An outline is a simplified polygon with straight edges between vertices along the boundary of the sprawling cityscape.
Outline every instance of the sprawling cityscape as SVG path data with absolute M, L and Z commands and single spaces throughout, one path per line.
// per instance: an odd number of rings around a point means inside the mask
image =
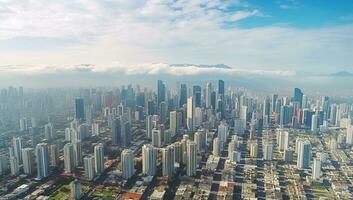
M 166 81 L 158 80 L 154 88 L 148 88 L 137 85 L 130 85 L 112 88 L 50 89 L 33 89 L 9 87 L 1 90 L 0 98 L 1 152 L 0 156 L 1 190 L 1 199 L 204 199 L 352 199 L 353 157 L 352 149 L 353 139 L 353 127 L 352 122 L 353 104 L 334 97 L 307 94 L 299 88 L 295 88 L 292 95 L 286 96 L 277 94 L 257 95 L 244 89 L 227 86 L 227 82 L 221 80 L 211 81 L 204 85 L 188 85 L 182 82 L 175 87 L 168 87 Z

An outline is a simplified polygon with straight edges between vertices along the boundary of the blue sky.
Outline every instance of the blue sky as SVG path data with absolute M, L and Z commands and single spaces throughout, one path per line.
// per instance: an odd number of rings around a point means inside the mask
M 336 1 L 330 0 L 289 0 L 279 1 L 251 0 L 247 1 L 233 0 L 124 0 L 75 0 L 71 1 L 57 0 L 0 0 L 0 71 L 12 71 L 8 66 L 22 66 L 13 68 L 15 72 L 34 73 L 53 70 L 67 70 L 83 63 L 89 63 L 95 66 L 94 71 L 107 71 L 118 68 L 124 68 L 129 73 L 139 72 L 138 68 L 149 69 L 145 74 L 163 71 L 158 67 L 154 68 L 150 63 L 183 63 L 210 64 L 225 63 L 238 71 L 263 74 L 264 71 L 275 74 L 322 74 L 345 70 L 353 72 L 353 1 L 345 0 Z M 196 71 L 185 69 L 188 74 Z

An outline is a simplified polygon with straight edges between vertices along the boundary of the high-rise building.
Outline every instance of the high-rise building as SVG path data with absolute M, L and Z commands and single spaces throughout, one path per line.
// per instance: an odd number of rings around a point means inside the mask
M 166 93 L 165 88 L 165 84 L 162 82 L 164 81 L 158 80 L 157 85 L 157 103 L 159 107 L 160 103 L 165 101 Z
M 34 171 L 35 171 L 35 167 L 34 152 L 33 148 L 23 148 L 22 151 L 23 165 L 23 169 L 24 173 L 29 175 L 33 175 Z
M 266 160 L 272 160 L 273 158 L 273 144 L 271 142 L 267 141 L 265 141 L 263 145 L 263 159 Z
M 236 141 L 232 139 L 228 144 L 228 157 L 231 161 L 232 159 L 234 150 L 235 152 L 236 150 Z
M 82 164 L 82 146 L 80 141 L 79 140 L 72 142 L 73 147 L 74 159 L 74 165 L 75 167 L 83 165 Z
M 163 130 L 154 128 L 152 131 L 152 145 L 156 147 L 162 147 L 163 144 L 162 139 L 162 131 Z
M 77 120 L 81 121 L 85 120 L 84 106 L 84 102 L 83 98 L 76 98 L 75 101 L 75 116 Z
M 273 94 L 272 97 L 272 103 L 271 112 L 274 113 L 275 113 L 276 109 L 276 102 L 278 98 L 278 94 Z
M 174 172 L 174 167 L 175 157 L 174 146 L 172 145 L 170 145 L 162 149 L 162 172 L 163 176 L 168 176 L 169 178 L 173 176 Z
M 84 163 L 85 177 L 89 180 L 93 180 L 95 176 L 95 161 L 94 156 L 90 155 L 84 158 Z
M 180 87 L 180 91 L 179 98 L 180 96 L 179 103 L 179 107 L 182 107 L 185 103 L 186 105 L 187 99 L 187 88 L 186 84 L 181 84 Z
M 197 151 L 195 142 L 191 141 L 188 141 L 187 144 L 187 161 L 186 166 L 187 176 L 192 176 L 196 175 L 196 169 L 197 165 L 196 154 Z
M 346 142 L 348 145 L 352 145 L 353 143 L 353 125 L 349 124 L 347 127 L 346 132 L 347 130 L 346 135 Z
M 227 140 L 229 132 L 228 128 L 229 129 L 228 123 L 227 125 L 226 123 L 222 121 L 220 125 L 218 127 L 218 136 L 219 140 L 223 143 L 221 144 L 225 144 L 225 143 Z
M 122 174 L 125 179 L 129 179 L 133 176 L 134 172 L 134 157 L 133 152 L 129 149 L 124 149 L 121 154 L 122 168 Z
M 50 140 L 53 138 L 53 124 L 51 123 L 49 123 L 45 125 L 44 128 L 44 135 L 45 139 Z
M 220 156 L 221 152 L 221 146 L 222 144 L 220 140 L 219 141 L 219 137 L 218 139 L 217 137 L 213 139 L 213 150 L 212 152 L 214 156 Z
M 146 134 L 148 138 L 152 138 L 153 121 L 153 116 L 151 115 L 147 115 L 146 118 L 146 122 L 145 120 L 146 126 Z
M 250 155 L 253 159 L 254 158 L 258 157 L 258 145 L 256 139 L 255 141 L 251 141 L 250 144 Z
M 206 98 L 205 102 L 206 104 L 206 108 L 212 108 L 211 99 L 212 88 L 212 84 L 211 83 L 207 83 L 206 86 L 206 95 L 205 100 Z
M 13 140 L 13 151 L 14 155 L 12 156 L 16 157 L 18 163 L 21 164 L 22 162 L 22 156 L 21 152 L 22 148 L 22 141 L 20 137 L 14 137 Z
M 49 166 L 49 151 L 48 144 L 46 143 L 38 143 L 36 147 L 36 154 L 37 172 L 37 178 L 40 179 L 44 178 L 48 176 L 49 176 L 50 169 Z
M 201 107 L 201 87 L 197 85 L 193 86 L 193 95 L 195 99 L 195 107 Z
M 145 144 L 142 148 L 142 173 L 150 176 L 154 176 L 156 172 L 157 166 L 156 159 L 157 161 L 157 149 L 151 145 L 149 144 Z
M 305 169 L 309 168 L 310 164 L 311 156 L 311 146 L 310 141 L 306 140 L 299 140 L 298 145 L 297 167 L 300 169 Z
M 19 173 L 19 166 L 17 158 L 13 156 L 10 156 L 10 163 L 11 175 L 18 175 Z
M 219 80 L 218 83 L 218 93 L 221 97 L 222 99 L 224 96 L 225 92 L 225 88 L 224 81 L 223 80 Z
M 169 121 L 169 128 L 171 135 L 172 136 L 176 136 L 174 135 L 178 134 L 178 126 L 177 121 L 178 123 L 177 117 L 177 113 L 176 111 L 172 111 L 170 112 Z
M 82 199 L 81 198 L 81 185 L 79 180 L 77 179 L 76 179 L 70 183 L 71 195 L 71 199 L 76 200 Z
M 313 164 L 312 174 L 312 178 L 315 182 L 316 181 L 320 180 L 321 176 L 321 162 L 320 158 L 315 158 Z
M 94 146 L 94 152 L 95 168 L 95 173 L 99 175 L 103 173 L 105 169 L 104 154 L 104 147 L 102 143 L 100 143 Z
M 187 99 L 187 124 L 188 130 L 193 131 L 195 130 L 195 116 L 194 118 L 195 106 L 194 97 L 192 96 Z
M 317 133 L 318 129 L 318 115 L 314 114 L 313 116 L 312 114 L 311 127 L 311 131 L 314 131 L 312 132 Z
M 64 166 L 65 172 L 71 173 L 73 171 L 75 166 L 73 145 L 70 143 L 68 143 L 64 145 Z
M 287 131 L 279 130 L 278 133 L 278 144 L 279 150 L 284 151 L 287 149 L 288 149 L 289 145 L 289 132 Z
M 59 158 L 59 154 L 57 146 L 55 144 L 51 144 L 53 145 L 50 145 L 50 164 L 52 167 L 56 167 L 58 166 Z
M 296 88 L 294 90 L 294 95 L 293 100 L 294 102 L 298 102 L 301 107 L 302 104 L 303 94 L 301 90 L 302 89 Z
M 0 154 L 0 176 L 6 173 L 7 173 L 7 172 L 9 168 L 9 166 L 7 165 L 9 165 L 7 156 L 4 154 Z

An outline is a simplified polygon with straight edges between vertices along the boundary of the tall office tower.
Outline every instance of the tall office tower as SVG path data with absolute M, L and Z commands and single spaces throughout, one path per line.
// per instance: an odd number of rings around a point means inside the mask
M 315 133 L 319 132 L 318 131 L 318 115 L 314 114 L 313 116 L 312 114 L 311 127 L 311 131 L 313 131 Z
M 24 148 L 22 149 L 23 167 L 24 173 L 29 175 L 33 175 L 33 174 L 35 170 L 34 152 L 33 148 Z
M 188 130 L 193 131 L 195 130 L 195 121 L 194 123 L 195 119 L 194 114 L 195 110 L 195 106 L 194 97 L 192 96 L 187 99 L 187 124 Z
M 100 143 L 94 146 L 94 151 L 95 167 L 95 173 L 99 175 L 103 173 L 105 169 L 104 154 L 104 147 L 102 143 Z
M 176 111 L 172 111 L 171 113 L 170 111 L 169 124 L 169 129 L 172 136 L 173 137 L 177 134 L 178 134 L 177 113 Z
M 6 173 L 7 173 L 8 169 L 9 169 L 9 165 L 7 156 L 4 154 L 0 154 L 0 175 L 2 175 Z
M 49 151 L 48 144 L 46 143 L 38 143 L 36 147 L 36 154 L 37 172 L 37 178 L 40 179 L 44 178 L 48 176 L 49 176 L 50 169 L 49 166 Z
M 250 157 L 254 158 L 258 157 L 258 145 L 256 140 L 252 141 L 250 143 Z
M 315 182 L 316 181 L 320 180 L 321 176 L 321 162 L 320 158 L 315 158 L 313 164 L 312 174 L 312 178 Z
M 166 123 L 167 119 L 167 114 L 168 110 L 166 102 L 161 102 L 159 106 L 160 119 L 162 124 Z
M 287 149 L 288 149 L 289 145 L 289 132 L 287 131 L 279 130 L 278 133 L 278 144 L 279 150 L 284 151 Z
M 211 99 L 212 88 L 212 84 L 211 83 L 207 83 L 206 86 L 206 94 L 205 98 L 206 108 L 212 108 Z
M 152 138 L 153 121 L 153 116 L 151 115 L 147 115 L 146 118 L 146 122 L 145 120 L 146 126 L 146 134 L 148 138 Z
M 162 82 L 164 81 L 158 80 L 157 85 L 157 105 L 159 106 L 161 102 L 165 101 L 166 92 L 165 89 L 165 84 Z
M 202 136 L 200 132 L 196 132 L 194 135 L 194 142 L 195 142 L 197 147 L 197 151 L 201 151 L 202 149 L 202 141 L 203 143 L 202 138 L 203 140 Z
M 263 159 L 266 160 L 272 160 L 273 158 L 273 144 L 271 142 L 267 141 L 265 141 L 263 145 Z
M 75 141 L 71 144 L 73 145 L 74 159 L 74 165 L 75 167 L 83 165 L 82 164 L 82 146 L 80 141 Z
M 74 154 L 73 145 L 70 143 L 68 143 L 64 145 L 64 166 L 65 172 L 71 173 L 74 169 L 75 165 L 74 166 L 75 162 L 74 164 Z
M 293 100 L 294 102 L 298 102 L 300 106 L 302 106 L 303 94 L 301 90 L 302 89 L 296 88 L 294 90 L 294 95 Z
M 153 130 L 152 128 L 152 145 L 156 147 L 162 147 L 163 143 L 162 142 L 162 131 L 159 129 L 154 128 Z
M 179 163 L 180 165 L 182 162 L 182 158 L 183 154 L 181 142 L 175 142 L 174 144 L 173 142 L 175 154 L 175 162 Z
M 228 144 L 228 157 L 231 161 L 233 154 L 233 152 L 236 151 L 237 144 L 236 140 L 234 140 L 232 139 Z
M 273 94 L 272 97 L 272 103 L 271 112 L 274 113 L 275 113 L 276 109 L 276 102 L 278 98 L 278 94 Z
M 234 121 L 234 130 L 235 134 L 239 135 L 243 135 L 243 134 L 245 130 L 244 124 L 243 120 L 239 118 L 235 118 Z
M 305 95 L 303 95 L 302 99 L 302 103 L 301 108 L 306 109 L 304 108 L 308 108 L 308 97 Z
M 57 167 L 59 162 L 59 152 L 57 146 L 58 145 L 53 144 L 51 145 L 50 146 L 50 165 L 53 167 Z
M 71 195 L 71 199 L 76 200 L 82 199 L 81 198 L 81 185 L 79 180 L 77 179 L 76 179 L 70 183 Z
M 121 133 L 122 135 L 121 131 L 122 127 L 121 121 L 123 121 L 119 118 L 117 118 L 112 121 L 111 129 L 112 133 L 112 144 L 115 145 L 120 145 L 121 143 Z
M 346 132 L 347 130 L 346 135 L 346 142 L 348 145 L 352 145 L 353 143 L 353 125 L 349 124 L 347 127 Z
M 311 156 L 312 156 L 311 149 L 311 145 L 309 140 L 307 140 L 301 141 L 300 139 L 298 146 L 297 167 L 300 169 L 305 169 L 309 168 L 310 164 Z
M 221 144 L 225 144 L 225 143 L 227 140 L 229 132 L 229 127 L 227 123 L 223 121 L 222 121 L 218 127 L 218 136 L 219 140 L 223 143 Z M 223 145 L 221 148 L 223 149 Z
M 77 120 L 81 121 L 85 120 L 84 106 L 84 102 L 83 98 L 76 98 L 75 101 L 75 116 Z
M 49 123 L 45 125 L 44 128 L 44 138 L 48 140 L 51 140 L 53 137 L 53 124 L 51 123 Z
M 134 157 L 133 152 L 129 149 L 124 149 L 121 154 L 122 168 L 122 174 L 125 179 L 129 179 L 133 176 L 134 172 Z
M 271 108 L 270 100 L 267 96 L 264 100 L 263 107 L 263 120 L 264 122 L 262 123 L 267 124 L 269 123 Z
M 332 104 L 330 110 L 330 122 L 332 125 L 336 125 L 336 120 L 337 106 L 336 104 Z
M 216 105 L 217 93 L 214 91 L 212 91 L 211 94 L 211 107 L 212 109 L 216 109 Z
M 174 146 L 172 145 L 170 145 L 162 149 L 162 166 L 163 164 L 162 172 L 163 176 L 168 176 L 169 178 L 173 176 L 174 172 L 174 168 L 175 156 Z
M 186 84 L 181 84 L 180 87 L 180 91 L 179 98 L 180 96 L 179 103 L 179 107 L 181 107 L 185 104 L 187 103 L 187 88 Z
M 219 80 L 218 83 L 218 93 L 221 97 L 223 100 L 225 92 L 225 88 L 224 81 L 223 80 Z
M 196 107 L 195 109 L 195 113 L 194 115 L 195 121 L 194 119 L 195 124 L 194 127 L 196 128 L 202 125 L 203 119 L 202 109 L 200 107 Z
M 190 141 L 188 141 L 187 144 L 187 161 L 186 166 L 187 176 L 192 176 L 196 175 L 197 160 L 196 159 L 196 144 L 194 142 Z
M 94 156 L 90 155 L 84 158 L 84 164 L 85 176 L 89 181 L 90 179 L 90 181 L 94 179 L 95 175 L 95 161 Z
M 212 152 L 214 156 L 220 156 L 221 152 L 221 148 L 222 144 L 218 137 L 217 137 L 213 139 L 213 150 Z
M 21 132 L 24 131 L 28 130 L 27 118 L 23 117 L 21 119 L 20 117 L 19 123 L 19 127 Z
M 121 145 L 124 147 L 129 147 L 131 142 L 131 123 L 127 121 L 123 120 L 121 123 Z
M 79 140 L 83 140 L 87 137 L 88 137 L 89 134 L 88 125 L 85 123 L 81 124 L 78 127 L 77 132 L 78 130 L 78 135 L 76 139 Z
M 246 106 L 241 106 L 240 109 L 240 116 L 239 116 L 243 124 L 242 126 L 245 130 L 246 126 L 248 111 L 248 107 Z
M 181 163 L 183 164 L 187 164 L 187 142 L 189 141 L 189 137 L 186 133 L 185 135 L 184 133 L 183 138 L 181 141 L 181 147 L 182 151 L 181 156 L 182 154 L 182 159 Z
M 195 107 L 201 107 L 201 87 L 197 85 L 193 86 L 193 95 L 195 98 Z
M 149 144 L 145 144 L 142 148 L 142 170 L 143 174 L 150 176 L 154 176 L 156 172 L 157 166 L 156 159 L 157 161 L 157 149 L 151 145 Z
M 10 156 L 10 163 L 11 175 L 15 175 L 15 176 L 19 174 L 19 164 L 17 158 L 13 156 Z
M 22 141 L 20 137 L 14 137 L 13 140 L 13 149 L 14 155 L 12 156 L 16 157 L 17 162 L 20 164 L 22 163 L 22 156 L 21 152 L 22 148 Z

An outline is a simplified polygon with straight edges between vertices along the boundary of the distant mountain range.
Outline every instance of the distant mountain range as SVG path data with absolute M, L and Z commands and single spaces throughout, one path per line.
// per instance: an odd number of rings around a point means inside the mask
M 353 73 L 346 71 L 341 71 L 334 73 L 330 74 L 330 76 L 339 77 L 353 77 Z
M 216 64 L 212 65 L 204 64 L 189 64 L 185 63 L 187 64 L 170 64 L 171 67 L 191 67 L 206 68 L 213 68 L 228 69 L 233 69 L 227 65 L 223 64 Z

